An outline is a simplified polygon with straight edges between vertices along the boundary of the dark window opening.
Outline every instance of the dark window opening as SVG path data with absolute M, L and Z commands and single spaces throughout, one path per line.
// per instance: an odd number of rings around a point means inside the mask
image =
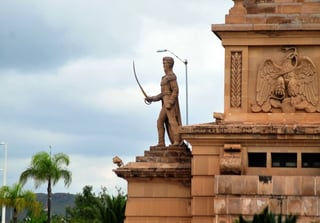
M 252 152 L 248 153 L 248 166 L 251 167 L 266 167 L 267 155 L 266 153 L 255 153 Z
M 272 165 L 272 167 L 283 167 L 292 168 L 297 167 L 297 153 L 271 153 Z
M 301 155 L 302 163 L 302 167 L 305 168 L 320 168 L 320 153 L 302 153 Z

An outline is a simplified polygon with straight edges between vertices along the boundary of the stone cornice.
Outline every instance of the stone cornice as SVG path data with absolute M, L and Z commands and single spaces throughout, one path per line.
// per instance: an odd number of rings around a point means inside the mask
M 313 31 L 320 30 L 320 25 L 319 23 L 313 24 L 304 24 L 300 23 L 294 24 L 280 24 L 276 23 L 272 24 L 254 24 L 248 23 L 250 24 L 212 24 L 211 29 L 212 27 L 212 31 L 216 32 L 217 31 L 234 31 L 232 32 L 241 31 L 278 31 L 299 30 Z
M 189 180 L 191 176 L 191 163 L 182 163 L 184 164 L 178 163 L 145 163 L 133 162 L 114 170 L 115 173 L 120 177 L 125 179 L 136 178 L 171 178 L 175 180 Z
M 180 130 L 180 134 L 250 134 L 273 135 L 320 135 L 320 124 L 278 124 L 274 123 L 270 124 L 250 123 L 239 123 L 235 122 L 229 123 L 217 123 L 213 122 L 213 123 L 202 124 L 198 125 L 186 126 L 182 126 Z

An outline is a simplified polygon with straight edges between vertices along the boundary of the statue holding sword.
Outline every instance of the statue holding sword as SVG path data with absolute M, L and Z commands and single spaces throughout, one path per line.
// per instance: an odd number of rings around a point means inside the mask
M 179 126 L 181 126 L 181 117 L 178 98 L 179 90 L 176 76 L 173 71 L 174 59 L 171 57 L 163 57 L 163 67 L 165 75 L 161 79 L 160 83 L 161 91 L 158 95 L 152 96 L 148 96 L 144 90 L 139 82 L 136 74 L 134 62 L 133 67 L 135 77 L 138 84 L 142 92 L 145 97 L 145 104 L 151 104 L 152 102 L 161 101 L 162 103 L 162 107 L 159 114 L 157 122 L 158 136 L 158 142 L 157 147 L 165 147 L 165 132 L 166 130 L 172 146 L 177 146 L 181 145 L 183 141 L 182 140 L 179 133 Z

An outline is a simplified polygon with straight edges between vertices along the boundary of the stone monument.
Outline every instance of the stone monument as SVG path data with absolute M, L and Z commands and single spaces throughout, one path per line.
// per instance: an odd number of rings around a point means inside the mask
M 231 223 L 241 214 L 247 218 L 269 206 L 270 210 L 277 214 L 294 214 L 299 216 L 298 223 L 320 222 L 320 76 L 320 0 L 234 0 L 234 5 L 225 18 L 225 24 L 212 24 L 212 31 L 220 39 L 225 51 L 225 74 L 224 113 L 213 113 L 215 121 L 196 125 L 180 126 L 179 131 L 181 138 L 192 145 L 192 151 L 183 146 L 150 148 L 143 156 L 138 156 L 135 162 L 129 163 L 115 170 L 116 174 L 128 181 L 128 200 L 126 212 L 126 222 L 204 223 Z
M 150 103 L 156 101 L 161 101 L 162 107 L 157 121 L 158 137 L 158 143 L 155 147 L 161 147 L 165 146 L 165 130 L 167 130 L 168 136 L 171 142 L 171 145 L 176 146 L 181 145 L 182 141 L 179 132 L 179 128 L 181 125 L 181 117 L 178 97 L 179 95 L 179 89 L 176 76 L 173 71 L 174 61 L 173 57 L 163 57 L 163 66 L 165 74 L 161 79 L 160 85 L 161 91 L 158 95 L 152 96 L 146 96 L 145 101 Z

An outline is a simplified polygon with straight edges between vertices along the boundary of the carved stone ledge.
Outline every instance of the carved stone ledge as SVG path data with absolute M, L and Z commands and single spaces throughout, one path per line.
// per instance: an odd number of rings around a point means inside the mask
M 235 123 L 225 123 L 210 123 L 192 126 L 183 126 L 179 129 L 181 134 L 250 134 L 273 135 L 320 135 L 320 124 L 278 124 L 274 123 L 270 124 L 250 123 L 239 122 L 239 123 L 233 122 Z
M 191 183 L 191 163 L 182 163 L 184 164 L 176 163 L 163 163 L 155 162 L 151 163 L 141 162 L 133 162 L 127 164 L 124 166 L 113 170 L 117 175 L 117 176 L 125 179 L 136 178 L 170 178 L 171 180 L 184 182 L 185 183 Z
M 150 150 L 144 152 L 144 156 L 136 156 L 136 162 L 131 162 L 117 169 L 113 170 L 118 176 L 125 179 L 136 178 L 167 178 L 175 181 L 179 181 L 185 184 L 191 184 L 191 151 L 184 145 L 180 146 L 158 147 L 150 147 Z

